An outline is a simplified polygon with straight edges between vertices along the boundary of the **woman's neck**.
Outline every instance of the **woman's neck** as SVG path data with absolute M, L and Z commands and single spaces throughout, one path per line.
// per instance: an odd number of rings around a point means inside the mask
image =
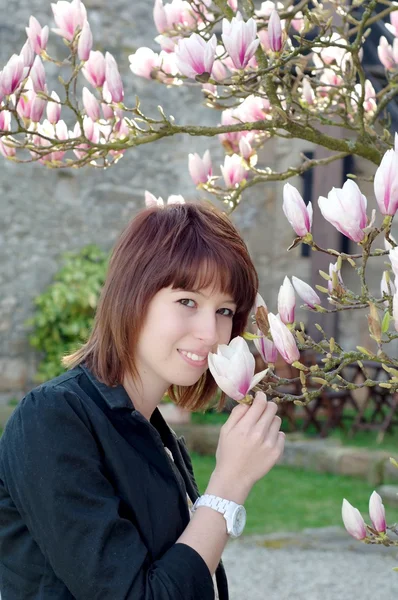
M 160 403 L 166 391 L 165 389 L 154 389 L 153 387 L 145 386 L 145 382 L 143 382 L 142 386 L 136 384 L 132 377 L 129 375 L 125 375 L 123 379 L 123 386 L 130 398 L 135 409 L 138 411 L 149 421 L 155 409 Z

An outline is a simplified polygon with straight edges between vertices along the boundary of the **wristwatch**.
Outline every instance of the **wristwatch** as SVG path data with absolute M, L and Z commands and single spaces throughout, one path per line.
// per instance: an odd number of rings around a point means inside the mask
M 240 536 L 244 529 L 246 521 L 246 511 L 243 505 L 240 505 L 232 501 L 227 500 L 220 497 L 208 494 L 206 494 L 199 497 L 195 502 L 192 509 L 193 513 L 199 506 L 206 506 L 215 510 L 222 514 L 226 522 L 227 532 L 231 538 L 236 538 Z

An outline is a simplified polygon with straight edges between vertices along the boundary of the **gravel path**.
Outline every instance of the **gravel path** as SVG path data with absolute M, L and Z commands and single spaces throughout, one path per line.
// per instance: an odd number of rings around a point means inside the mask
M 337 528 L 329 528 L 321 530 L 306 531 L 301 534 L 283 534 L 264 536 L 252 536 L 229 542 L 223 555 L 224 562 L 229 582 L 231 600 L 396 600 L 398 589 L 398 573 L 391 570 L 398 565 L 398 548 L 364 545 L 351 539 L 345 531 Z
M 367 546 L 351 539 L 342 528 L 327 528 L 320 530 L 307 530 L 300 534 L 279 534 L 264 536 L 250 536 L 229 542 L 223 555 L 224 564 L 227 572 L 230 590 L 230 600 L 396 600 L 398 588 L 398 573 L 391 570 L 398 565 L 398 548 L 387 548 L 379 546 Z

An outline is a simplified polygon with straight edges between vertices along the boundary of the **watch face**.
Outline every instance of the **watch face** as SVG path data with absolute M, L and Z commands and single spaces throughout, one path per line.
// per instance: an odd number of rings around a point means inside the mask
M 239 506 L 236 510 L 233 517 L 233 534 L 234 536 L 238 536 L 242 533 L 245 526 L 246 520 L 246 511 L 244 507 L 243 506 Z

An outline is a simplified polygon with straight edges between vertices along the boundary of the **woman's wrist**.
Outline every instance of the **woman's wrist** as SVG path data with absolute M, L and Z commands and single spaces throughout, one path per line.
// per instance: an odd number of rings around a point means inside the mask
M 231 500 L 239 504 L 244 504 L 250 491 L 251 487 L 246 483 L 230 477 L 227 479 L 217 469 L 213 471 L 207 487 L 205 493 L 221 497 L 228 500 Z

